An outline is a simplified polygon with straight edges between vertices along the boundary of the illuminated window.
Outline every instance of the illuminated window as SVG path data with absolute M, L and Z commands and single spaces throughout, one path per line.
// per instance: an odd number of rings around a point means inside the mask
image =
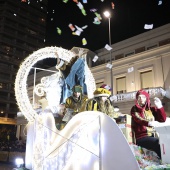
M 141 88 L 148 88 L 153 87 L 153 74 L 152 70 L 148 70 L 150 71 L 141 72 L 140 74 L 141 82 Z
M 124 93 L 126 93 L 126 77 L 125 76 L 123 77 L 116 78 L 116 86 L 117 94 Z

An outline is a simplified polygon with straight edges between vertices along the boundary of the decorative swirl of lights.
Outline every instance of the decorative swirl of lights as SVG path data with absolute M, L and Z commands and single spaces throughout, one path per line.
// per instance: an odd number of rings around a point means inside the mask
M 68 62 L 74 57 L 75 57 L 75 53 L 68 50 L 64 49 L 60 47 L 46 47 L 36 51 L 27 57 L 20 66 L 20 67 L 16 76 L 15 85 L 15 92 L 16 100 L 20 110 L 24 115 L 28 121 L 33 121 L 37 115 L 36 111 L 33 108 L 30 102 L 27 92 L 27 78 L 30 71 L 33 65 L 37 63 L 39 61 L 48 58 L 54 58 L 59 57 L 57 58 L 63 59 Z

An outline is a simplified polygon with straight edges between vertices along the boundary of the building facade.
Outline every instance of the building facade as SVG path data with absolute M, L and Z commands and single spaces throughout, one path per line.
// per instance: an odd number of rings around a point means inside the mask
M 130 113 L 130 108 L 134 105 L 135 93 L 137 90 L 145 88 L 150 94 L 152 100 L 155 95 L 161 98 L 167 113 L 170 117 L 170 104 L 169 100 L 170 96 L 169 94 L 170 88 L 170 69 L 169 65 L 170 61 L 170 24 L 168 24 L 163 26 L 128 39 L 112 45 L 112 49 L 111 53 L 112 57 L 112 64 L 113 94 L 115 97 L 114 104 L 119 106 L 122 112 L 128 114 Z M 105 49 L 101 49 L 95 52 L 99 58 L 97 62 L 91 62 L 93 59 L 89 59 L 91 67 L 91 70 L 95 78 L 97 87 L 104 83 L 111 85 L 111 78 L 110 69 L 106 67 L 107 63 L 110 63 L 110 52 Z M 167 92 L 165 97 L 165 91 Z
M 44 39 L 45 41 L 46 26 L 47 4 L 47 0 L 39 1 L 26 1 L 0 0 L 0 116 L 5 117 L 14 118 L 18 111 L 18 107 L 16 103 L 14 91 L 14 85 L 16 74 L 18 70 L 20 64 L 24 59 L 26 57 L 34 51 L 45 46 Z
M 112 55 L 113 59 L 112 63 L 113 65 L 112 69 L 113 81 L 113 94 L 114 98 L 113 105 L 119 107 L 121 112 L 125 114 L 130 114 L 130 110 L 134 103 L 136 92 L 140 89 L 144 88 L 148 91 L 151 97 L 151 102 L 153 105 L 153 99 L 155 96 L 160 98 L 162 101 L 168 117 L 170 114 L 170 69 L 169 65 L 170 61 L 170 24 L 161 27 L 147 32 L 123 41 L 112 45 L 112 48 L 117 51 L 112 50 Z M 104 83 L 110 85 L 111 76 L 110 78 L 110 69 L 106 67 L 107 63 L 109 62 L 110 54 L 106 49 L 100 49 L 93 54 L 87 57 L 88 62 L 96 82 L 96 86 L 99 87 Z M 39 84 L 42 77 L 48 76 L 52 74 L 57 70 L 53 67 L 47 70 L 43 70 L 37 73 L 35 79 L 35 75 L 30 75 L 28 78 L 28 93 L 30 101 L 35 109 L 41 109 L 41 104 L 39 103 L 40 97 L 34 94 L 34 85 Z M 18 129 L 18 133 L 22 138 L 26 138 L 22 132 L 25 127 L 27 123 L 27 121 L 21 112 L 18 112 L 17 121 Z M 98 61 L 95 63 L 92 61 L 95 54 L 99 57 Z M 117 56 L 123 56 L 121 57 L 115 57 Z

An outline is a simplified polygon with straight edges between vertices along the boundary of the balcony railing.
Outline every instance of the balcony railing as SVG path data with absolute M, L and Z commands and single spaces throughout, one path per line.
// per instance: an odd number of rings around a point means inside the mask
M 118 102 L 124 102 L 128 101 L 135 100 L 137 91 L 132 91 L 134 92 L 124 93 L 118 94 L 113 96 L 112 98 L 116 104 L 117 101 Z M 160 98 L 164 96 L 165 96 L 165 91 L 164 89 L 160 87 L 155 87 L 157 88 L 148 88 L 144 90 L 147 91 L 149 94 L 151 98 L 157 97 L 161 97 Z

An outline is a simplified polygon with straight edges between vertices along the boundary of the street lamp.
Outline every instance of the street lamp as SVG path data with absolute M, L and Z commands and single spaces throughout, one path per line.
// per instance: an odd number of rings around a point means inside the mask
M 106 11 L 102 14 L 104 14 L 107 19 L 108 17 L 109 25 L 109 44 L 111 47 L 111 35 L 110 24 L 110 20 L 111 16 L 109 12 L 107 11 Z M 111 83 L 110 81 L 111 87 L 111 93 L 113 96 L 113 80 L 112 67 L 110 70 L 110 79 Z M 112 66 L 112 58 L 111 49 L 110 52 L 110 63 Z

